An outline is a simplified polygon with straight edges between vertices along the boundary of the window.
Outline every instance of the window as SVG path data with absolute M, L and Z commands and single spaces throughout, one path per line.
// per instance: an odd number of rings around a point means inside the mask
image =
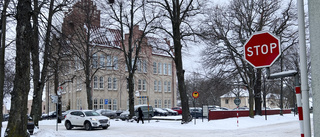
M 161 81 L 158 81 L 158 91 L 161 92 L 162 91 L 161 88 Z
M 142 100 L 140 98 L 138 101 L 139 106 L 141 103 L 142 105 Z
M 164 81 L 164 86 L 163 89 L 164 87 L 164 92 L 167 92 L 167 81 Z
M 82 109 L 81 103 L 81 99 L 77 99 L 77 109 L 80 110 Z
M 94 105 L 93 107 L 96 111 L 97 107 L 97 99 L 94 99 Z
M 168 64 L 168 75 L 172 75 L 172 69 L 171 64 Z
M 142 98 L 143 104 L 147 104 L 147 98 Z
M 171 108 L 171 100 L 168 100 L 168 108 Z
M 99 88 L 102 89 L 104 88 L 104 77 L 100 77 L 100 79 Z
M 111 103 L 113 103 L 111 101 L 113 100 L 109 99 L 108 100 L 107 109 L 113 110 L 111 109 L 112 105 Z
M 171 92 L 171 83 L 172 82 L 168 81 L 167 86 L 167 91 L 170 92 Z
M 145 60 L 143 60 L 143 72 L 146 73 L 147 73 L 147 61 Z
M 128 66 L 126 62 L 125 65 L 125 71 L 128 71 Z
M 143 71 L 141 69 L 141 62 L 138 58 L 137 60 L 137 65 L 136 63 L 137 71 L 139 72 Z
M 167 64 L 164 63 L 163 66 L 164 75 L 167 75 L 168 74 L 167 69 Z
M 108 89 L 111 90 L 112 88 L 112 81 L 111 77 L 108 77 Z
M 92 64 L 93 68 L 97 68 L 98 63 L 98 59 L 96 54 L 94 54 L 92 58 L 93 58 L 92 62 L 93 60 Z
M 129 90 L 129 79 L 127 79 L 127 90 Z M 133 89 L 135 85 L 135 83 L 133 79 Z
M 162 101 L 160 100 L 158 100 L 158 107 L 161 108 L 162 108 Z
M 126 82 L 127 80 L 127 90 L 129 90 L 129 82 L 127 78 Z
M 162 70 L 161 72 L 162 67 L 161 63 L 158 63 L 158 74 L 162 74 Z
M 227 98 L 225 101 L 225 104 L 228 104 L 229 102 L 229 100 Z
M 154 81 L 154 90 L 156 93 L 157 89 L 157 81 Z
M 157 102 L 158 103 L 156 99 L 155 102 L 154 107 L 157 108 L 158 108 Z
M 107 69 L 109 69 L 109 71 L 112 67 L 112 63 L 111 56 L 109 54 L 107 57 Z
M 97 81 L 97 76 L 94 76 L 94 89 L 97 89 L 98 87 L 98 83 L 97 85 L 98 79 Z
M 142 89 L 144 91 L 146 91 L 146 80 L 143 80 L 143 84 Z
M 113 78 L 113 89 L 116 90 L 117 90 L 117 78 Z
M 117 99 L 114 99 L 113 102 L 113 110 L 117 110 Z
M 153 62 L 153 73 L 156 74 L 157 74 L 157 63 L 155 62 Z
M 99 109 L 103 109 L 104 101 L 103 99 L 100 99 L 100 102 Z
M 167 104 L 167 100 L 164 100 L 164 108 L 168 108 Z
M 138 90 L 142 90 L 142 82 L 139 78 L 138 83 Z
M 100 55 L 100 62 L 99 60 L 100 68 L 106 67 L 105 66 L 105 56 L 104 55 Z
M 113 64 L 114 68 L 114 70 L 118 70 L 118 57 L 116 56 L 114 56 Z M 127 69 L 127 68 L 126 67 L 126 69 Z
M 82 89 L 81 79 L 79 77 L 77 80 L 77 91 L 79 90 L 83 90 Z

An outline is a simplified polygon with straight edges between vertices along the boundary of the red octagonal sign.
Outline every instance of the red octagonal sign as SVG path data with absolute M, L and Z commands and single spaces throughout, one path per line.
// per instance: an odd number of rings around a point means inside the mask
M 268 67 L 272 65 L 277 59 L 280 56 L 281 52 L 280 44 L 280 40 L 271 34 L 267 32 L 259 32 L 252 35 L 245 44 L 244 47 L 244 56 L 246 61 L 256 68 Z

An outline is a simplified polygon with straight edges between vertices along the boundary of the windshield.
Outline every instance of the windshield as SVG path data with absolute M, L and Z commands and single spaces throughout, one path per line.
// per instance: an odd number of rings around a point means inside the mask
M 86 116 L 100 116 L 100 114 L 94 111 L 88 111 L 84 112 Z

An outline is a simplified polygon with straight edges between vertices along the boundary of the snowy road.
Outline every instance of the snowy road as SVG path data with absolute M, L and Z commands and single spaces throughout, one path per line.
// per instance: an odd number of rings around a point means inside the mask
M 293 116 L 293 114 L 286 114 L 288 115 L 281 116 L 277 115 L 269 116 L 267 121 L 264 116 L 255 116 L 254 119 L 246 117 L 242 117 L 238 119 L 239 123 L 237 127 L 237 118 L 232 118 L 220 120 L 214 120 L 210 121 L 204 120 L 198 119 L 195 125 L 194 121 L 187 124 L 181 125 L 179 121 L 172 121 L 162 120 L 158 122 L 151 120 L 150 123 L 146 120 L 144 124 L 133 122 L 119 121 L 111 120 L 111 127 L 105 130 L 101 129 L 95 129 L 91 131 L 87 131 L 82 128 L 75 128 L 71 130 L 66 130 L 63 123 L 59 124 L 57 132 L 56 130 L 56 126 L 53 120 L 45 120 L 40 122 L 41 128 L 31 137 L 246 137 L 250 136 L 263 137 L 300 137 L 300 128 L 298 118 L 298 116 Z M 6 124 L 7 123 L 3 123 L 5 128 Z

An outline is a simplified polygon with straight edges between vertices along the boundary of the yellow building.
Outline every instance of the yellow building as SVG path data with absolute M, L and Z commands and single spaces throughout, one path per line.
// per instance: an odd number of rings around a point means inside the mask
M 127 83 L 128 71 L 125 63 L 125 59 L 122 51 L 127 45 L 121 45 L 121 37 L 120 30 L 111 29 L 100 26 L 100 11 L 96 9 L 96 6 L 91 2 L 88 6 L 93 6 L 96 11 L 94 16 L 96 20 L 93 20 L 93 28 L 91 34 L 90 50 L 92 54 L 91 70 L 92 78 L 91 82 L 92 108 L 97 109 L 125 110 L 129 107 L 128 98 L 128 88 Z M 165 39 L 161 39 L 150 37 L 145 37 L 142 41 L 142 45 L 140 51 L 134 78 L 135 91 L 140 93 L 140 96 L 148 96 L 149 102 L 153 107 L 166 108 L 170 108 L 176 105 L 177 100 L 175 64 L 171 56 L 162 49 L 169 49 L 170 54 L 174 55 L 170 49 L 170 42 Z M 59 81 L 61 83 L 65 83 L 61 89 L 62 110 L 73 109 L 88 109 L 87 96 L 85 84 L 84 70 L 81 61 L 78 57 L 74 57 L 74 59 L 65 61 L 63 69 L 64 68 L 65 74 L 60 74 Z M 64 34 L 72 34 L 70 26 L 74 27 L 78 21 L 73 21 L 78 18 L 80 13 L 74 9 L 67 12 L 61 28 L 67 33 Z M 142 32 L 136 24 L 133 29 L 134 39 L 138 39 Z M 53 88 L 53 81 L 47 82 L 49 94 L 46 96 L 55 95 Z M 135 105 L 140 104 L 147 104 L 147 98 L 135 98 Z M 49 99 L 50 111 L 52 111 L 56 109 Z M 125 43 L 128 44 L 128 35 L 125 35 Z

